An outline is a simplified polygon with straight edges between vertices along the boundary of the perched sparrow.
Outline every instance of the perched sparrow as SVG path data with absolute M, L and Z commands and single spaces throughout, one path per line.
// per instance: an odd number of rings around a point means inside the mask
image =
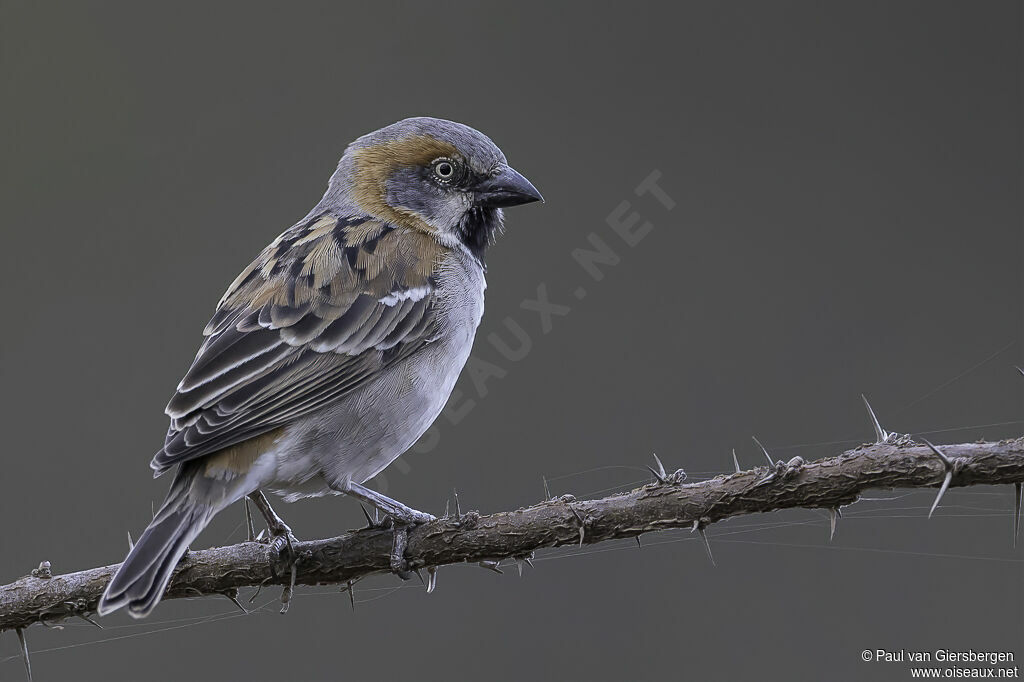
M 484 304 L 484 251 L 503 227 L 502 208 L 542 200 L 532 183 L 507 165 L 504 154 L 488 137 L 462 124 L 426 117 L 406 119 L 355 140 L 345 151 L 320 203 L 303 219 L 276 238 L 229 286 L 204 332 L 205 340 L 165 411 L 172 420 L 163 447 L 150 462 L 156 476 L 178 467 L 167 498 L 108 586 L 97 608 L 101 616 L 126 605 L 131 616 L 146 617 L 160 600 L 180 557 L 216 513 L 248 495 L 257 503 L 275 534 L 290 533 L 263 498 L 261 489 L 272 490 L 288 500 L 343 493 L 374 506 L 391 518 L 397 529 L 434 519 L 361 485 L 406 451 L 440 414 L 469 355 Z

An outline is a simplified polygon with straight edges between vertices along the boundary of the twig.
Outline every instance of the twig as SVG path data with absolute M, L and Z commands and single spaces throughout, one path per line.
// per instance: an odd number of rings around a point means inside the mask
M 629 492 L 584 502 L 566 495 L 519 510 L 481 516 L 476 511 L 437 520 L 409 530 L 405 557 L 410 569 L 466 562 L 491 562 L 530 556 L 535 549 L 581 543 L 591 544 L 671 528 L 705 528 L 710 524 L 733 516 L 799 507 L 832 510 L 854 503 L 866 489 L 1017 484 L 1024 482 L 1024 439 L 937 446 L 918 445 L 906 436 L 860 447 L 835 457 L 808 462 L 793 460 L 687 484 L 674 475 Z M 297 561 L 294 579 L 285 557 L 271 545 L 253 542 L 189 552 L 176 571 L 165 598 L 234 594 L 238 588 L 268 584 L 349 584 L 369 574 L 391 570 L 392 531 L 378 527 L 352 531 L 333 538 L 293 543 Z M 39 621 L 54 622 L 91 613 L 117 564 L 68 574 L 37 577 L 29 575 L 0 588 L 0 630 L 21 629 Z M 431 571 L 431 588 L 437 572 Z

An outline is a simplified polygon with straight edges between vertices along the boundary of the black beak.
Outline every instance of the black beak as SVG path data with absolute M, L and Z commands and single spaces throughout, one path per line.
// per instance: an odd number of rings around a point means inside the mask
M 474 190 L 476 205 L 497 208 L 509 207 L 544 200 L 539 191 L 525 177 L 509 166 L 504 166 L 498 173 L 477 184 Z

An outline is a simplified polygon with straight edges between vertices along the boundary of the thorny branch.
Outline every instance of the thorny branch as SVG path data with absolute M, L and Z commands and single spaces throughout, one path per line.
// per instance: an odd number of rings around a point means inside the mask
M 879 442 L 808 463 L 799 458 L 759 467 L 688 484 L 681 470 L 669 475 L 656 457 L 655 482 L 625 493 L 583 501 L 566 494 L 520 510 L 483 515 L 476 512 L 458 513 L 417 527 L 409 532 L 405 556 L 411 569 L 428 568 L 431 589 L 436 583 L 436 567 L 470 561 L 498 571 L 502 560 L 527 561 L 537 549 L 573 544 L 591 544 L 671 528 L 689 528 L 703 532 L 711 524 L 733 516 L 799 507 L 829 509 L 834 527 L 840 508 L 855 502 L 864 490 L 882 488 L 941 487 L 939 498 L 946 488 L 984 484 L 1013 484 L 1018 518 L 1024 472 L 1024 438 L 939 446 L 915 444 L 909 437 L 878 430 Z M 306 585 L 337 584 L 350 590 L 354 581 L 370 574 L 390 571 L 393 531 L 373 526 L 331 538 L 294 543 L 295 570 L 274 546 L 258 540 L 188 553 L 176 571 L 165 598 L 222 595 L 236 601 L 239 588 L 272 584 L 286 586 L 285 594 L 291 594 L 290 583 Z M 117 565 L 54 576 L 47 561 L 28 575 L 0 588 L 0 630 L 15 629 L 24 644 L 23 629 L 34 623 L 51 623 L 75 616 L 88 620 Z

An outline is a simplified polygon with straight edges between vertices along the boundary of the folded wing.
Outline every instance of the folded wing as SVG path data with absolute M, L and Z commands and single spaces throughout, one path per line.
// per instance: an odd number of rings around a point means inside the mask
M 172 421 L 163 447 L 150 462 L 157 476 L 179 463 L 201 457 L 272 430 L 340 398 L 389 365 L 409 356 L 431 341 L 436 331 L 434 269 L 442 248 L 427 236 L 368 219 L 345 219 L 325 214 L 289 229 L 268 246 L 230 285 L 205 331 L 206 339 L 166 409 Z

